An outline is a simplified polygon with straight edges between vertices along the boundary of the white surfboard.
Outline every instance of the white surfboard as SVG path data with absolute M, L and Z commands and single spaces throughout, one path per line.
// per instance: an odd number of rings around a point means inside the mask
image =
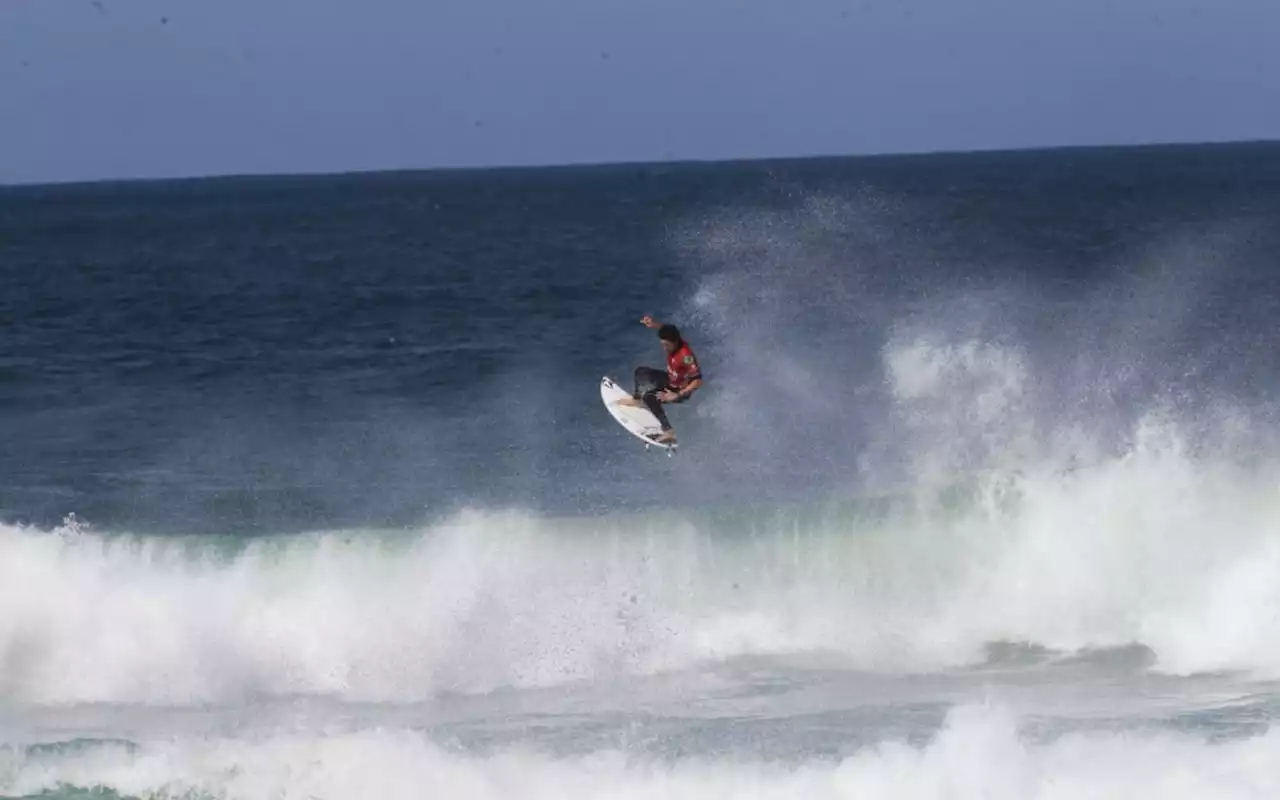
M 621 405 L 616 401 L 631 397 L 630 393 L 625 391 L 607 376 L 602 378 L 600 388 L 602 399 L 606 408 L 616 421 L 628 432 L 645 442 L 646 446 L 654 446 L 674 451 L 676 444 L 653 441 L 653 437 L 660 435 L 662 431 L 660 422 L 646 407 Z

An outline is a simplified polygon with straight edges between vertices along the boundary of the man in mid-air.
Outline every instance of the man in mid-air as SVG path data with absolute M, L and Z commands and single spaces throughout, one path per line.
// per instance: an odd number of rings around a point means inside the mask
M 632 398 L 621 400 L 620 404 L 634 406 L 644 405 L 660 422 L 663 431 L 653 439 L 659 443 L 675 443 L 677 437 L 663 409 L 662 404 L 685 402 L 702 384 L 703 380 L 696 357 L 688 344 L 674 325 L 657 323 L 651 316 L 646 315 L 641 321 L 647 328 L 657 329 L 660 342 L 667 356 L 667 366 L 666 371 L 649 367 L 640 367 L 635 370 L 635 388 Z

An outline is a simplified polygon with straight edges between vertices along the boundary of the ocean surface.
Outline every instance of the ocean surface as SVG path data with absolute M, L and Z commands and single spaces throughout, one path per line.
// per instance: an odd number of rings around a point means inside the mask
M 877 799 L 1280 798 L 1280 148 L 1280 144 L 898 157 L 0 187 L 0 796 L 8 798 L 873 798 Z M 677 456 L 645 451 L 600 406 L 598 380 L 663 362 L 645 313 L 679 324 L 701 359 L 708 385 L 671 415 L 682 443 Z

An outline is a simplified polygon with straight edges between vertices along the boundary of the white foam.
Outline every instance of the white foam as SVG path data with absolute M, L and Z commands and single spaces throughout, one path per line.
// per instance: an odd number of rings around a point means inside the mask
M 855 668 L 912 672 L 971 663 L 991 641 L 1027 641 L 1065 650 L 1144 643 L 1156 651 L 1158 668 L 1180 673 L 1224 669 L 1280 675 L 1280 501 L 1266 473 L 1192 459 L 1167 431 L 1154 424 L 1127 457 L 1065 474 L 1028 472 L 1015 482 L 1017 501 L 979 503 L 959 513 L 926 506 L 867 523 L 852 516 L 759 518 L 737 530 L 712 530 L 694 520 L 542 520 L 519 513 L 467 513 L 398 545 L 357 533 L 260 541 L 232 558 L 178 540 L 111 538 L 85 533 L 0 528 L 0 686 L 6 696 L 33 703 L 106 702 L 189 703 L 235 699 L 262 692 L 330 694 L 349 699 L 414 700 L 445 691 L 468 692 L 663 671 L 744 654 L 835 651 Z
M 1280 733 L 1216 744 L 1180 734 L 1072 734 L 1046 744 L 1030 744 L 1019 735 L 1016 719 L 999 709 L 966 706 L 953 712 L 943 730 L 924 747 L 888 742 L 856 751 L 839 761 L 812 760 L 795 765 L 744 758 L 653 760 L 625 752 L 603 751 L 572 757 L 557 757 L 528 748 L 485 756 L 445 752 L 416 732 L 377 730 L 329 735 L 282 733 L 227 739 L 174 739 L 145 743 L 135 751 L 112 745 L 14 756 L 0 768 L 0 788 L 6 795 L 29 796 L 67 786 L 102 787 L 133 797 L 186 796 L 252 800 L 275 798 L 415 798 L 435 796 L 472 800 L 530 798 L 796 798 L 900 798 L 907 800 L 1062 800 L 1081 798 L 1200 800 L 1272 797 L 1280 783 Z
M 169 538 L 105 538 L 73 526 L 54 532 L 0 526 L 0 693 L 26 703 L 198 703 L 235 700 L 258 694 L 325 694 L 353 700 L 419 701 L 443 692 L 475 692 L 678 670 L 747 654 L 835 653 L 852 668 L 896 672 L 937 670 L 975 662 L 992 641 L 1030 642 L 1061 650 L 1144 644 L 1155 651 L 1158 669 L 1178 673 L 1230 670 L 1280 677 L 1280 505 L 1274 459 L 1235 460 L 1230 449 L 1191 448 L 1173 415 L 1148 414 L 1109 456 L 1081 464 L 1079 438 L 1040 434 L 1029 413 L 1028 365 L 1020 351 L 992 345 L 905 337 L 885 348 L 887 374 L 896 403 L 890 431 L 915 459 L 921 502 L 882 518 L 781 512 L 727 528 L 706 518 L 550 520 L 516 512 L 468 512 L 398 543 L 358 532 L 262 540 L 227 558 L 205 543 Z M 985 476 L 968 505 L 939 503 L 931 490 L 961 466 Z M 1229 417 L 1229 441 L 1248 435 L 1248 417 Z

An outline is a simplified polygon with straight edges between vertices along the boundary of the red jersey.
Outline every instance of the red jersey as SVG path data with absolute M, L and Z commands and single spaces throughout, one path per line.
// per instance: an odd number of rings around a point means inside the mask
M 701 378 L 700 370 L 695 356 L 688 344 L 682 342 L 680 347 L 668 356 L 667 363 L 668 386 L 676 391 L 682 389 L 694 380 Z

